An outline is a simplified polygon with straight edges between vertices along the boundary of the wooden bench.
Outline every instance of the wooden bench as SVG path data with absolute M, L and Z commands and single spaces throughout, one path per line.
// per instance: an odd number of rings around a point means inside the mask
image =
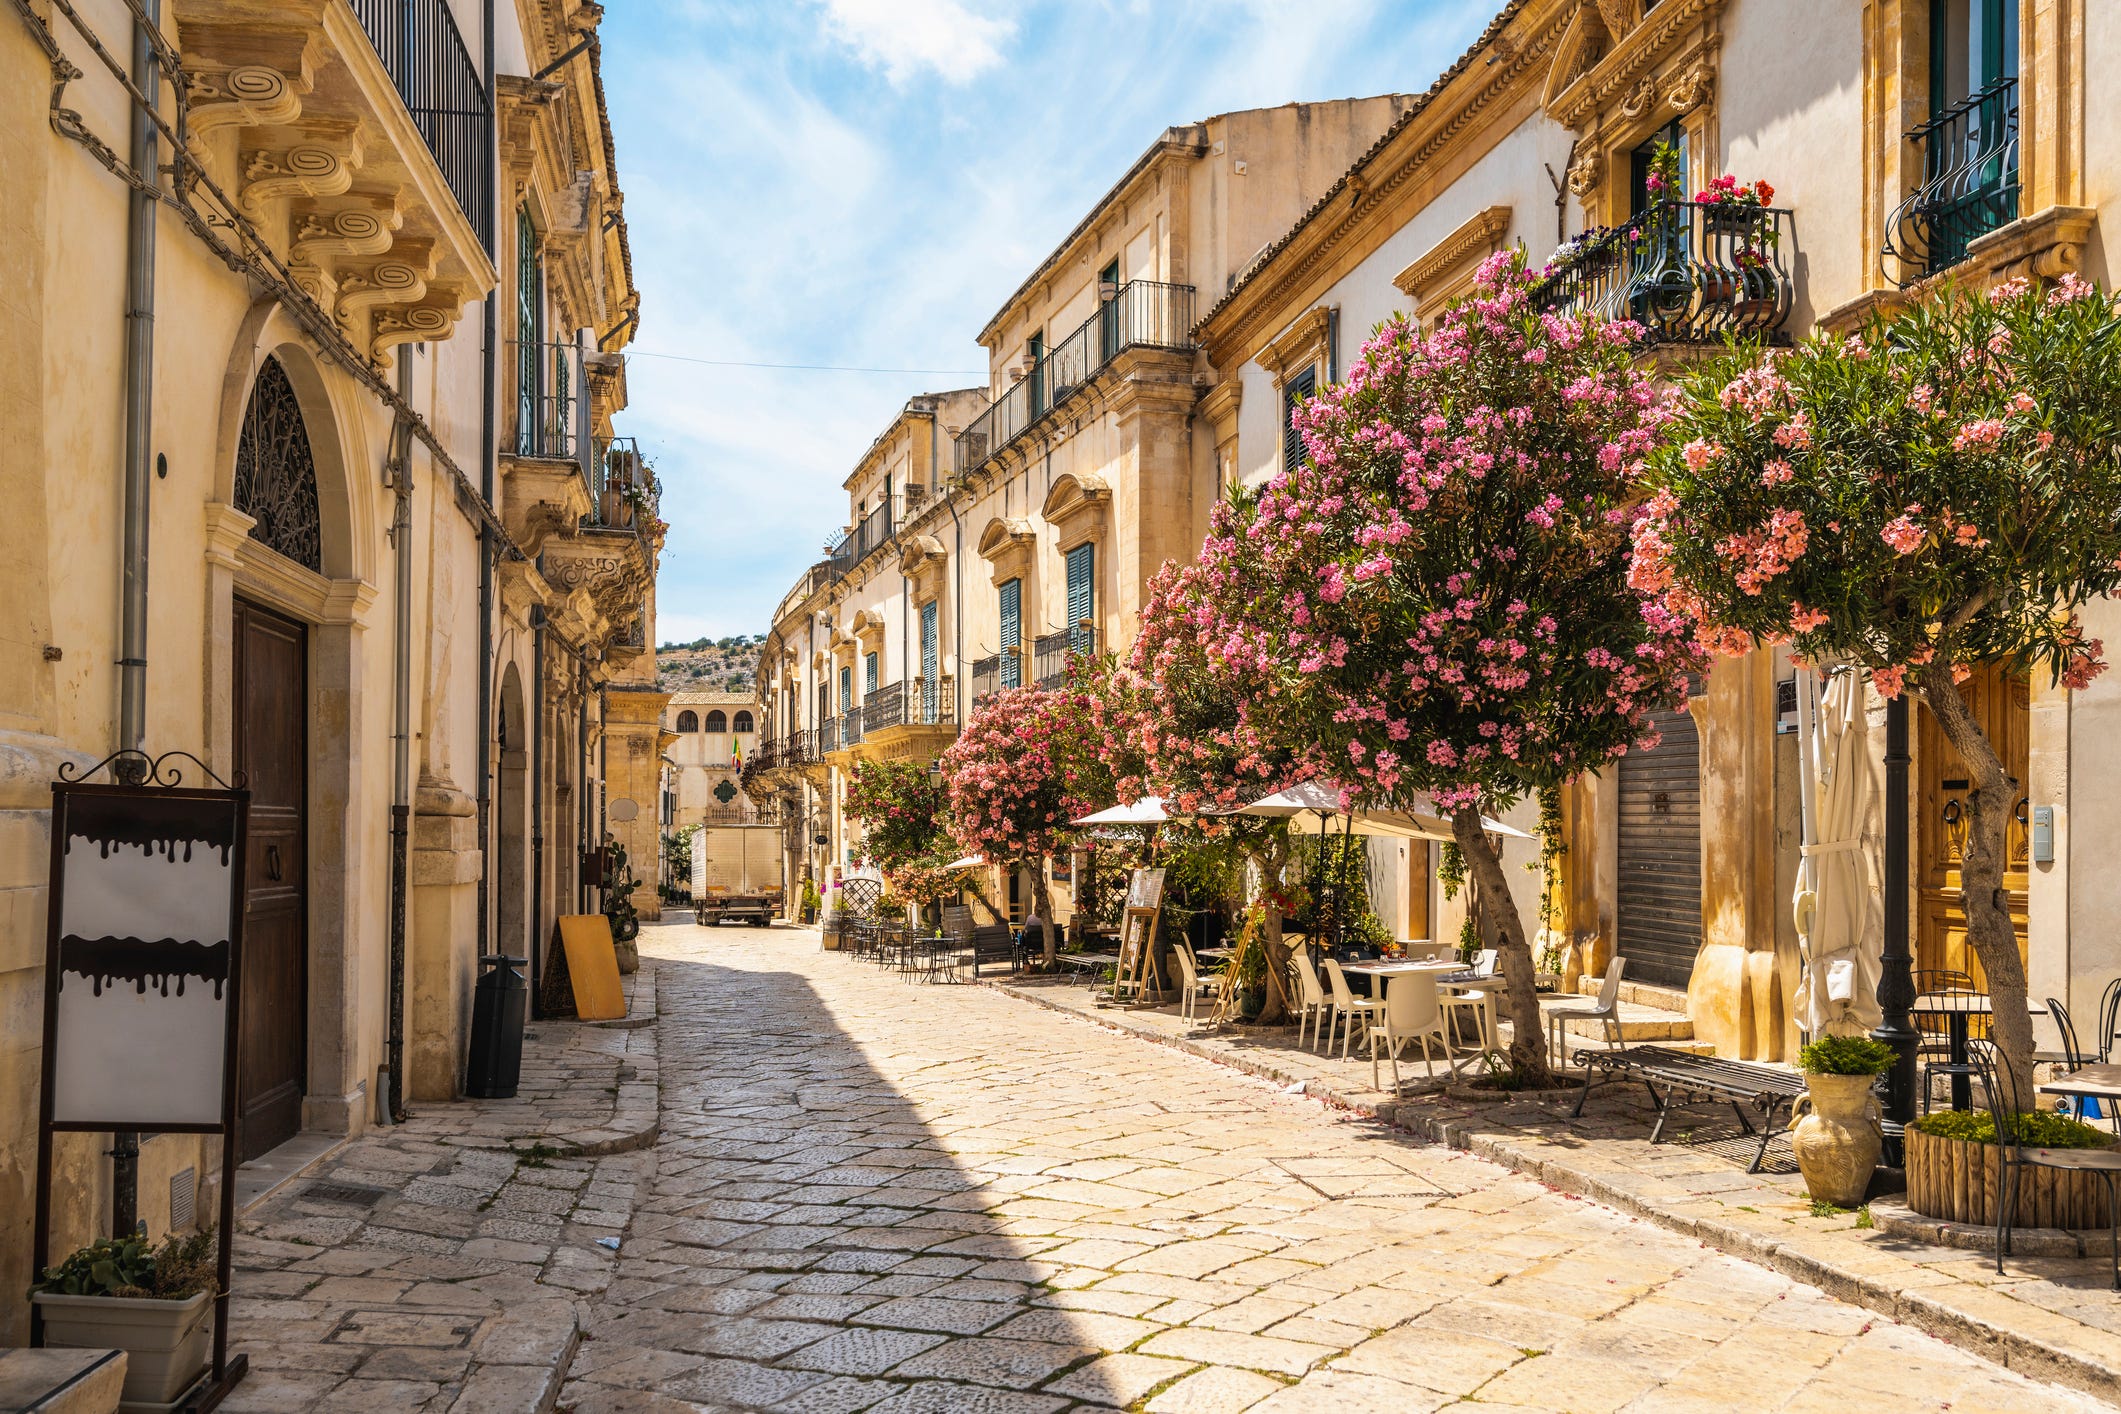
M 1586 1082 L 1572 1113 L 1580 1117 L 1592 1088 L 1607 1081 L 1633 1078 L 1645 1084 L 1656 1106 L 1656 1121 L 1650 1136 L 1652 1144 L 1659 1143 L 1674 1099 L 1728 1102 L 1748 1135 L 1758 1133 L 1759 1143 L 1748 1173 L 1758 1173 L 1769 1141 L 1788 1130 L 1789 1111 L 1808 1088 L 1800 1075 L 1767 1067 L 1697 1055 L 1660 1046 L 1639 1046 L 1616 1050 L 1583 1048 L 1574 1053 L 1575 1063 L 1586 1070 Z M 1746 1111 L 1749 1107 L 1759 1115 L 1758 1129 Z M 1784 1123 L 1775 1123 L 1778 1112 Z

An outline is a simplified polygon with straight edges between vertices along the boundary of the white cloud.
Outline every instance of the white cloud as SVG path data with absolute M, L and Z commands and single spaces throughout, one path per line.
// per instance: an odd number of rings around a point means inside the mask
M 1016 32 L 1010 19 L 976 14 L 958 0 L 822 0 L 826 27 L 831 36 L 855 51 L 865 66 L 881 69 L 892 86 L 903 87 L 928 70 L 947 83 L 961 85 L 1004 62 L 1003 47 Z

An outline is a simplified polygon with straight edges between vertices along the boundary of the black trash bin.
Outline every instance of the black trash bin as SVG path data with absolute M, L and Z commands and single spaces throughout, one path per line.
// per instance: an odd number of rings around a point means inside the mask
M 528 964 L 525 958 L 495 954 L 480 956 L 481 974 L 476 983 L 465 1093 L 474 1098 L 514 1098 L 518 1091 L 528 996 L 525 978 L 518 969 Z

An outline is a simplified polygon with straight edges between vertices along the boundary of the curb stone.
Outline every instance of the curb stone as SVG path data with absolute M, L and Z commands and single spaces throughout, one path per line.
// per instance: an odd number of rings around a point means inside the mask
M 1563 1161 L 1491 1135 L 1472 1133 L 1466 1121 L 1410 1112 L 1411 1107 L 1389 1100 L 1373 1101 L 1261 1059 L 1238 1055 L 1188 1037 L 1167 1035 L 1118 1013 L 1090 1014 L 1046 998 L 1031 990 L 996 980 L 981 983 L 1000 994 L 1277 1083 L 1304 1082 L 1305 1094 L 1335 1107 L 1385 1123 L 1420 1138 L 1469 1153 L 1532 1178 L 1555 1190 L 1593 1201 L 1691 1237 L 1718 1251 L 1763 1266 L 1970 1350 L 1997 1365 L 2113 1403 L 2121 1384 L 2121 1364 L 2004 1326 L 1959 1307 L 1839 1265 L 1796 1242 L 1775 1240 L 1681 1206 L 1657 1202 Z

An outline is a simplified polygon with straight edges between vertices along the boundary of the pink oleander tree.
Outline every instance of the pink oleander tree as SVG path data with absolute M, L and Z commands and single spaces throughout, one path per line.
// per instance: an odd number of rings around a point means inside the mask
M 1051 690 L 1026 687 L 1000 692 L 982 702 L 942 758 L 949 835 L 997 865 L 1030 871 L 1034 882 L 1034 905 L 1042 923 L 1046 965 L 1052 968 L 1058 953 L 1046 861 L 1071 846 L 1075 832 L 1071 821 L 1107 802 L 1110 785 L 1091 737 L 1089 695 L 1072 686 Z
M 1259 868 L 1268 997 L 1258 1020 L 1267 1025 L 1285 1020 L 1293 1003 L 1286 990 L 1288 954 L 1282 931 L 1294 850 L 1288 821 L 1229 813 L 1312 774 L 1303 751 L 1267 740 L 1255 730 L 1246 709 L 1254 684 L 1226 670 L 1223 660 L 1209 652 L 1202 636 L 1247 597 L 1249 567 L 1225 560 L 1213 565 L 1164 565 L 1150 580 L 1134 643 L 1094 696 L 1097 732 L 1123 799 L 1158 794 L 1175 815 L 1218 817 L 1165 827 L 1190 834 L 1196 847 L 1233 848 Z M 1241 491 L 1233 501 L 1218 505 L 1210 523 L 1220 531 L 1251 502 Z
M 1513 1069 L 1534 1085 L 1550 1079 L 1527 932 L 1480 816 L 1600 768 L 1656 738 L 1649 714 L 1683 704 L 1687 674 L 1701 663 L 1687 624 L 1628 586 L 1628 551 L 1642 465 L 1663 420 L 1655 391 L 1633 364 L 1636 326 L 1540 312 L 1520 252 L 1486 261 L 1472 295 L 1425 333 L 1404 318 L 1383 324 L 1342 382 L 1299 409 L 1294 418 L 1308 457 L 1210 536 L 1201 564 L 1207 574 L 1257 561 L 1256 586 L 1200 634 L 1226 673 L 1257 685 L 1247 713 L 1263 738 L 1294 745 L 1355 804 L 1434 805 L 1448 813 L 1506 980 Z
M 1994 1002 L 1993 1036 L 2006 1063 L 2025 1081 L 2033 1048 L 2024 969 L 2003 888 L 2007 823 L 2020 791 L 1959 688 L 1975 667 L 1995 663 L 2020 674 L 2041 666 L 2063 687 L 2084 688 L 2105 668 L 2100 641 L 2085 634 L 2080 612 L 2088 600 L 2121 590 L 2121 346 L 2113 304 L 2094 287 L 2068 276 L 2049 289 L 2011 280 L 1988 296 L 1948 295 L 1847 339 L 1821 336 L 1786 354 L 1755 353 L 1699 372 L 1681 386 L 1666 447 L 1652 458 L 1650 511 L 1637 527 L 1633 582 L 1675 615 L 1697 619 L 1704 644 L 1727 654 L 1785 641 L 1800 659 L 1860 667 L 1888 700 L 1908 691 L 1925 703 L 1972 775 L 1962 856 L 1962 909 Z

